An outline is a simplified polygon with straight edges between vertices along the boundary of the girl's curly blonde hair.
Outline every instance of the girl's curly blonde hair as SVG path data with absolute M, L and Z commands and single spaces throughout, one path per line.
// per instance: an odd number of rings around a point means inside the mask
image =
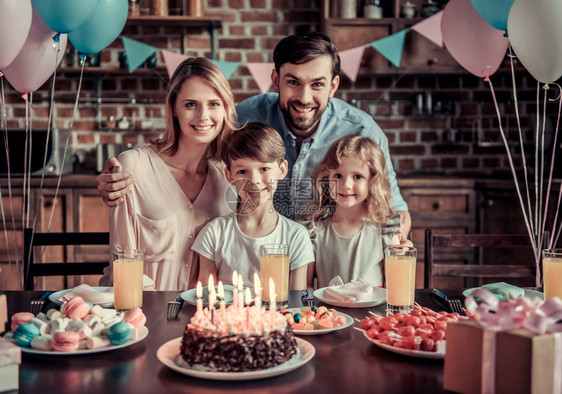
M 390 203 L 390 183 L 387 175 L 385 158 L 381 149 L 371 138 L 354 135 L 348 135 L 337 140 L 329 148 L 324 158 L 318 165 L 313 174 L 318 193 L 318 197 L 316 202 L 317 208 L 313 217 L 314 221 L 320 220 L 335 213 L 336 205 L 330 194 L 330 183 L 337 181 L 331 177 L 340 165 L 342 157 L 358 156 L 368 166 L 371 176 L 369 180 L 369 193 L 363 204 L 363 211 L 366 218 L 376 223 L 385 224 L 395 212 Z

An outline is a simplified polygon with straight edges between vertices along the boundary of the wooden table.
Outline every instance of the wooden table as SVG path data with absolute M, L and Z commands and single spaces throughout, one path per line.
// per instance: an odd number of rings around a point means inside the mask
M 346 329 L 323 335 L 300 337 L 314 345 L 316 353 L 312 360 L 297 370 L 280 376 L 262 380 L 235 382 L 204 380 L 182 375 L 161 364 L 156 355 L 158 348 L 167 341 L 182 335 L 185 326 L 196 308 L 186 303 L 176 321 L 167 321 L 165 316 L 167 302 L 176 296 L 177 292 L 145 292 L 143 309 L 147 317 L 148 337 L 143 341 L 126 348 L 108 352 L 79 356 L 42 356 L 22 354 L 22 364 L 20 368 L 20 393 L 148 393 L 152 394 L 181 392 L 198 393 L 209 393 L 224 390 L 237 393 L 335 393 L 342 392 L 365 393 L 443 393 L 443 360 L 411 358 L 386 351 L 369 342 L 362 333 L 350 327 Z M 9 315 L 19 311 L 28 311 L 30 299 L 38 298 L 41 292 L 12 291 L 7 293 Z M 375 308 L 355 309 L 337 308 L 352 317 L 363 318 L 371 310 L 379 314 L 384 314 L 384 304 Z M 416 301 L 437 310 L 442 310 L 426 290 L 416 290 Z M 290 306 L 301 306 L 298 292 L 290 292 Z

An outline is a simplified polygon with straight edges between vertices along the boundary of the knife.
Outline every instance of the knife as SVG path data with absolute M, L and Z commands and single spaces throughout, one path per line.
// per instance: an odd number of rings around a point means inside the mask
M 452 312 L 454 312 L 453 311 L 450 305 L 449 300 L 446 294 L 440 290 L 435 288 L 432 290 L 432 294 L 437 301 L 444 307 L 445 307 L 447 311 Z

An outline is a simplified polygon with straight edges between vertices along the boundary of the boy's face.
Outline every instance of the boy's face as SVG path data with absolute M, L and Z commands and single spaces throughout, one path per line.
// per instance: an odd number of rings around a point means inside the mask
M 271 76 L 275 92 L 279 93 L 279 106 L 290 129 L 296 136 L 307 137 L 314 133 L 330 99 L 334 96 L 339 84 L 339 75 L 332 79 L 332 60 L 327 56 L 322 56 L 301 64 L 286 63 L 282 65 L 278 73 L 274 69 Z
M 277 187 L 277 183 L 286 176 L 288 165 L 287 161 L 266 163 L 249 158 L 233 159 L 229 168 L 225 168 L 225 174 L 228 180 L 236 189 L 242 201 L 251 204 L 256 207 L 273 201 L 273 195 Z

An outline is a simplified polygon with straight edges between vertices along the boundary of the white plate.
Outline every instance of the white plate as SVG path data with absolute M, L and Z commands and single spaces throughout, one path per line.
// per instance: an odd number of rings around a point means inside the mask
M 363 308 L 375 306 L 382 304 L 386 302 L 386 289 L 378 287 L 373 287 L 373 292 L 370 298 L 362 301 L 354 302 L 347 302 L 339 301 L 328 299 L 324 297 L 324 292 L 326 288 L 321 288 L 314 291 L 313 294 L 315 298 L 324 303 L 335 306 L 347 308 Z
M 194 288 L 189 290 L 185 291 L 180 294 L 180 297 L 189 304 L 197 307 L 197 303 L 196 288 Z M 224 291 L 229 290 L 231 291 L 235 288 L 231 285 L 224 285 Z M 230 302 L 225 305 L 229 305 L 233 302 Z M 208 304 L 204 302 L 204 307 Z
M 94 349 L 81 349 L 69 352 L 63 352 L 52 350 L 47 351 L 26 347 L 20 347 L 22 353 L 34 354 L 39 355 L 58 356 L 62 356 L 83 355 L 111 351 L 122 348 L 131 346 L 145 339 L 149 332 L 148 328 L 144 325 L 139 331 L 139 338 L 137 339 L 131 340 L 124 344 L 120 345 L 112 345 L 105 347 Z
M 376 340 L 369 338 L 366 332 L 363 331 L 364 336 L 371 342 L 376 345 L 388 351 L 407 356 L 419 358 L 434 359 L 443 359 L 445 355 L 445 351 L 437 352 L 433 352 L 418 350 L 410 350 L 402 348 L 396 347 L 390 345 L 384 344 Z
M 535 290 L 527 289 L 523 289 L 524 291 L 524 297 L 531 299 L 535 299 L 533 298 L 538 297 L 542 300 L 544 300 L 544 293 Z M 467 289 L 463 291 L 463 296 L 467 297 L 475 290 L 479 288 L 470 288 L 472 289 Z
M 338 311 L 338 316 L 342 316 L 346 319 L 345 323 L 341 326 L 327 329 L 307 330 L 299 330 L 293 329 L 294 335 L 320 335 L 329 333 L 335 331 L 344 329 L 352 325 L 354 321 L 352 317 L 344 313 Z M 300 308 L 293 308 L 296 309 L 302 309 Z
M 64 290 L 58 291 L 50 294 L 48 297 L 50 301 L 58 305 L 60 305 L 63 303 L 58 299 L 67 292 L 71 290 L 72 289 L 66 289 Z M 112 287 L 92 287 L 92 289 L 96 291 L 101 292 L 105 291 L 111 288 Z M 109 302 L 107 303 L 103 303 L 99 305 L 105 308 L 112 307 L 114 306 L 113 302 Z
M 176 365 L 175 359 L 179 356 L 182 337 L 178 337 L 160 346 L 157 352 L 157 358 L 165 365 L 173 370 L 182 374 L 199 378 L 215 380 L 228 380 L 233 381 L 262 379 L 280 375 L 290 372 L 300 367 L 309 361 L 315 355 L 315 348 L 308 342 L 299 338 L 295 338 L 297 342 L 297 354 L 291 359 L 277 366 L 263 370 L 244 372 L 219 372 L 198 370 L 193 368 L 188 368 Z

